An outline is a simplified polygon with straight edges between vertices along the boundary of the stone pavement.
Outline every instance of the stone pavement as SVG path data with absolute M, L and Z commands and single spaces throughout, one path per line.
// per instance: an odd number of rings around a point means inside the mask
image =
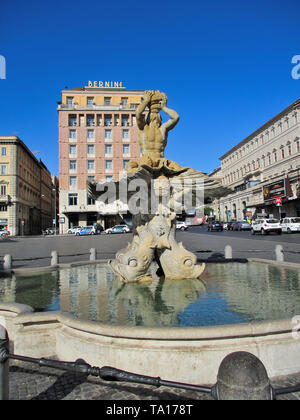
M 163 386 L 158 388 L 152 386 L 128 383 L 108 382 L 104 381 L 99 378 L 80 374 L 75 374 L 51 368 L 40 367 L 36 364 L 11 360 L 9 374 L 10 389 L 9 400 L 88 400 L 111 401 L 139 401 L 143 400 L 152 401 L 176 401 L 180 404 L 184 404 L 190 401 L 212 400 L 211 396 L 204 393 L 177 389 Z M 276 378 L 271 381 L 274 388 L 293 386 L 300 383 L 300 372 L 297 374 Z M 300 392 L 278 396 L 277 400 L 300 400 Z M 166 380 L 169 378 L 161 378 Z

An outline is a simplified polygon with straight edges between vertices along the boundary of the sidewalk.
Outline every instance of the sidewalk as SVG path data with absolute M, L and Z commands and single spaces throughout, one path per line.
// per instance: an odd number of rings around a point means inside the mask
M 116 401 L 167 400 L 179 401 L 184 404 L 184 401 L 199 400 L 212 400 L 212 397 L 208 394 L 192 391 L 183 390 L 167 387 L 157 387 L 130 383 L 106 382 L 97 378 L 80 374 L 75 374 L 51 368 L 40 367 L 36 364 L 12 361 L 10 365 L 9 382 L 10 380 L 10 400 L 101 400 Z M 300 382 L 300 372 L 297 374 L 276 378 L 271 381 L 273 387 L 277 388 L 281 387 L 292 386 Z M 279 400 L 300 400 L 300 392 L 289 394 L 281 395 L 276 398 Z

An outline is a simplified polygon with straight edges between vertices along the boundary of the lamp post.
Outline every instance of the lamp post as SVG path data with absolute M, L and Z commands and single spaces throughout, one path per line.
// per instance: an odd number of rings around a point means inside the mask
M 56 200 L 57 196 L 56 198 L 57 192 L 56 187 L 51 190 L 54 192 L 54 219 L 52 219 L 56 222 L 54 222 L 55 226 L 55 236 L 57 233 L 57 215 L 56 213 L 57 209 Z

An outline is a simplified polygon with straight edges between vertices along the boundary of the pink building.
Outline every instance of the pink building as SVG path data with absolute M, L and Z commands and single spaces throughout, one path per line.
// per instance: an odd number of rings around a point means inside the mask
M 86 226 L 101 222 L 106 227 L 119 222 L 118 215 L 102 215 L 97 212 L 95 202 L 87 197 L 86 180 L 96 181 L 113 179 L 117 181 L 129 160 L 138 160 L 140 156 L 140 149 L 135 114 L 135 110 L 143 95 L 143 91 L 137 90 L 127 90 L 118 82 L 89 82 L 89 86 L 66 90 L 62 90 L 62 102 L 58 104 L 59 126 L 59 164 L 60 198 L 59 206 L 60 220 L 60 233 L 66 233 L 71 226 Z

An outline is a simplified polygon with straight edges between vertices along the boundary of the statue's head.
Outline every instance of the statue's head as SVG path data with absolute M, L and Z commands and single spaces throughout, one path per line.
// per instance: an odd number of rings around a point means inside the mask
M 162 119 L 159 113 L 159 110 L 155 111 L 150 111 L 147 116 L 146 123 L 146 124 L 150 125 L 150 122 L 153 125 L 157 125 L 155 126 L 160 127 L 161 125 Z

